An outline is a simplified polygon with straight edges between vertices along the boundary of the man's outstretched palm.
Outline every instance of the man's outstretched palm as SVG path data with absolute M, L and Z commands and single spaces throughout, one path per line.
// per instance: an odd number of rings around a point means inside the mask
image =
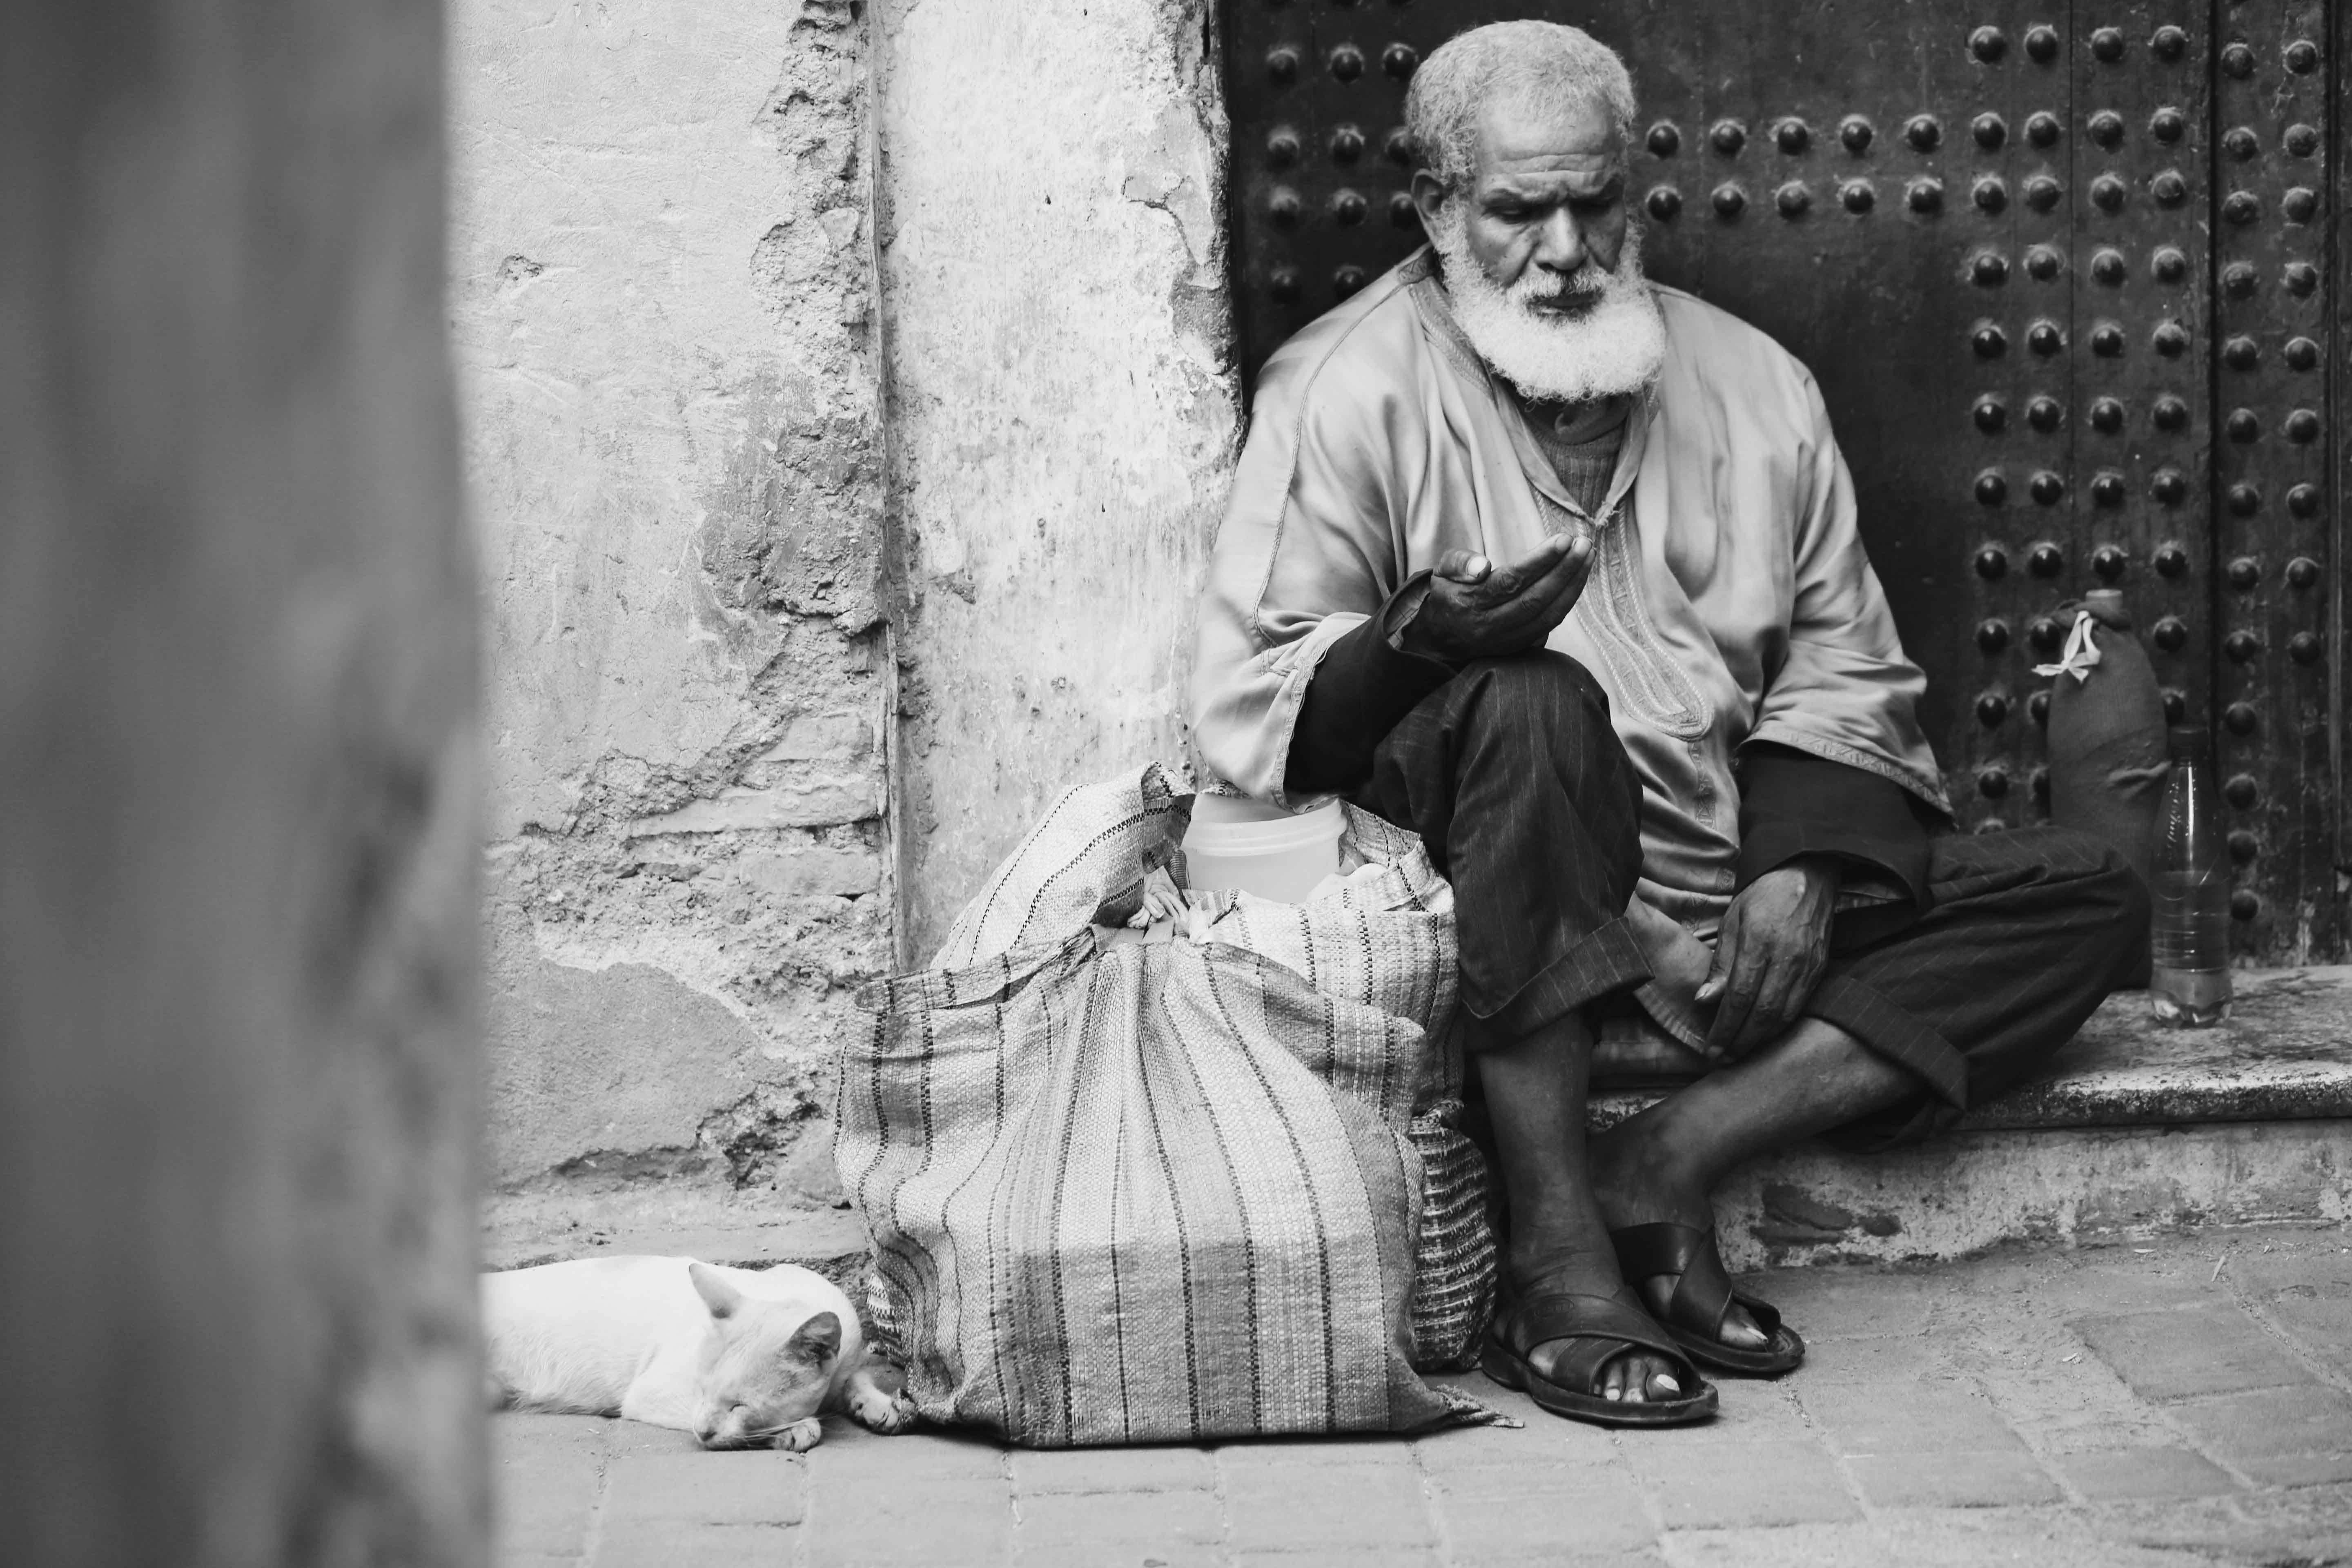
M 1520 560 L 1497 566 L 1484 555 L 1463 550 L 1448 551 L 1434 566 L 1426 596 L 1403 634 L 1405 650 L 1454 661 L 1507 655 L 1539 647 L 1573 606 L 1586 581 L 1592 553 L 1589 533 L 1551 535 Z

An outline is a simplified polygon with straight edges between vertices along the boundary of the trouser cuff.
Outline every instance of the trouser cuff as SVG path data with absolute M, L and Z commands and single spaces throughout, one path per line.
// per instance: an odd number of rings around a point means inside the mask
M 1622 915 L 1585 936 L 1567 953 L 1497 1004 L 1477 996 L 1465 996 L 1468 1010 L 1494 1034 L 1509 1039 L 1523 1037 L 1612 992 L 1642 984 L 1654 974 L 1634 937 L 1631 922 Z
M 1965 1057 L 1937 1029 L 1865 984 L 1844 976 L 1823 978 L 1803 1009 L 1804 1015 L 1818 1017 L 1847 1032 L 1871 1049 L 1917 1075 L 1933 1093 L 1957 1110 L 1968 1109 L 1969 1069 Z

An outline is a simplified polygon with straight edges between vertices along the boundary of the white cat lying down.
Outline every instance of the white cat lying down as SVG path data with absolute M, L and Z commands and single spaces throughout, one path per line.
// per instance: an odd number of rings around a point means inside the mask
M 709 1449 L 772 1446 L 801 1452 L 821 1440 L 818 1411 L 845 1411 L 862 1425 L 885 1435 L 904 1431 L 915 1419 L 912 1403 L 878 1388 L 867 1369 L 859 1321 L 843 1291 L 810 1269 L 786 1265 L 759 1271 L 713 1266 L 681 1257 L 593 1258 L 482 1276 L 481 1289 L 488 1390 L 494 1407 L 621 1416 L 693 1433 Z

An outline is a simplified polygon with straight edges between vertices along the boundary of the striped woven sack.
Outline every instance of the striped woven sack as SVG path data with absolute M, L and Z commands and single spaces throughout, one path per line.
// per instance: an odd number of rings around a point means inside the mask
M 1108 931 L 1138 905 L 1144 872 L 1172 858 L 1190 805 L 1159 770 L 1065 795 L 959 921 L 935 969 L 868 988 L 873 1030 L 844 1054 L 835 1155 L 876 1244 L 877 1315 L 906 1359 L 909 1393 L 929 1419 L 981 1426 L 1036 1447 L 1419 1427 L 1486 1415 L 1468 1398 L 1423 1383 L 1412 1369 L 1427 1181 L 1415 1112 L 1442 1124 L 1449 1075 L 1427 1043 L 1453 1004 L 1451 899 L 1412 838 L 1369 817 L 1349 825 L 1360 855 L 1385 868 L 1359 877 L 1318 914 L 1218 895 L 1210 941 Z M 1487 1279 L 1493 1247 L 1475 1204 Z

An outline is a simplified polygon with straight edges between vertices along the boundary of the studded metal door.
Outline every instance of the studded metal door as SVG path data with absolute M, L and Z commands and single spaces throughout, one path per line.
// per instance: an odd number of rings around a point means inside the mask
M 2233 910 L 2240 950 L 2275 963 L 2342 957 L 2339 576 L 2330 466 L 2352 462 L 2332 415 L 2337 74 L 2325 0 L 1824 1 L 1801 7 L 1654 0 L 1507 5 L 1487 0 L 1229 0 L 1225 26 L 1237 308 L 1251 370 L 1286 337 L 1419 244 L 1400 121 L 1404 86 L 1423 54 L 1470 25 L 1525 14 L 1577 23 L 1621 49 L 1634 68 L 1644 111 L 1633 171 L 1651 274 L 1721 304 L 1770 332 L 1814 369 L 1857 482 L 1864 533 L 1909 647 L 1931 676 L 1925 719 L 1968 828 L 2033 822 L 2047 812 L 2041 729 L 2048 687 L 2030 668 L 2058 651 L 2061 602 L 2101 584 L 2124 588 L 2177 716 L 2215 727 L 2237 879 Z

